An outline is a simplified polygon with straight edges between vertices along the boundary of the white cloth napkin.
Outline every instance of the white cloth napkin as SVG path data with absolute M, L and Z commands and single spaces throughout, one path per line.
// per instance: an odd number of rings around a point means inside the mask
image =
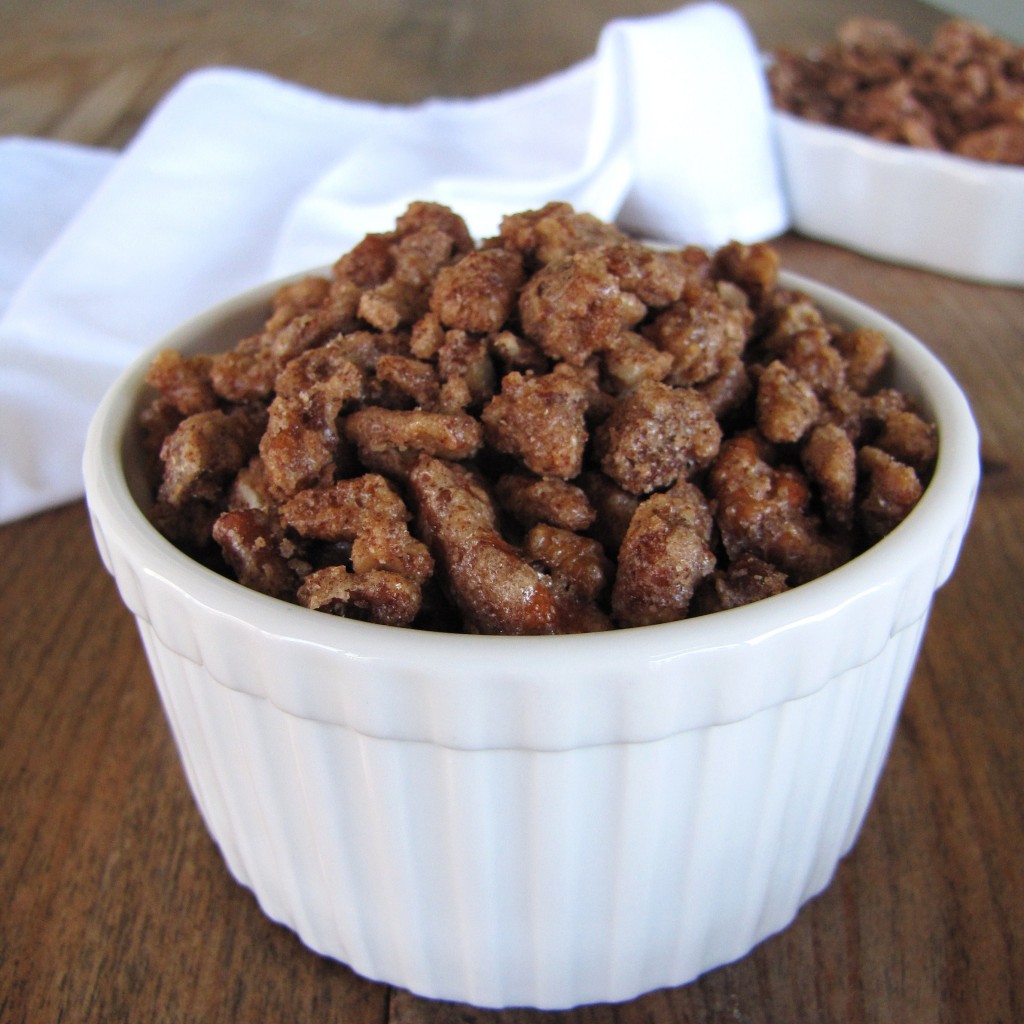
M 332 261 L 369 231 L 386 231 L 414 198 L 440 200 L 462 214 L 478 239 L 496 232 L 501 216 L 559 198 L 644 236 L 711 246 L 773 237 L 787 227 L 787 211 L 771 140 L 769 105 L 757 48 L 742 18 L 730 8 L 714 2 L 689 5 L 667 15 L 612 21 L 603 29 L 595 55 L 570 69 L 524 88 L 472 100 L 436 99 L 412 106 L 386 106 L 328 96 L 245 69 L 206 69 L 185 77 L 160 103 L 121 155 L 36 140 L 7 139 L 0 149 L 0 523 L 81 496 L 80 462 L 88 421 L 106 388 L 133 357 L 186 318 L 237 291 L 277 276 Z

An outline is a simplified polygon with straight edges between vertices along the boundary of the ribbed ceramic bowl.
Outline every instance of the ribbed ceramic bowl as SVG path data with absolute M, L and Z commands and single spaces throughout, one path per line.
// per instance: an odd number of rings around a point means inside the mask
M 656 988 L 679 985 L 738 957 L 791 921 L 803 903 L 826 887 L 857 834 L 881 770 L 936 589 L 951 573 L 972 509 L 978 475 L 978 438 L 968 405 L 950 375 L 922 345 L 894 324 L 839 294 L 790 276 L 839 320 L 884 329 L 898 355 L 894 383 L 913 392 L 940 427 L 940 453 L 934 477 L 909 519 L 867 553 L 817 581 L 754 605 L 678 623 L 584 636 L 496 637 L 428 633 L 345 620 L 264 597 L 201 567 L 171 546 L 149 525 L 135 428 L 148 352 L 112 388 L 92 422 L 85 461 L 87 494 L 98 546 L 137 622 L 192 791 L 233 876 L 253 891 L 267 916 L 292 928 L 311 949 L 347 963 L 360 974 L 429 996 L 493 1007 L 519 1005 L 552 1008 L 626 999 Z M 214 350 L 249 332 L 263 318 L 269 287 L 237 298 L 188 324 L 161 343 L 187 351 Z
M 810 237 L 837 244 L 873 257 L 984 283 L 1024 286 L 1024 167 L 994 164 L 949 154 L 878 141 L 856 132 L 812 122 L 777 110 L 772 116 L 793 228 Z

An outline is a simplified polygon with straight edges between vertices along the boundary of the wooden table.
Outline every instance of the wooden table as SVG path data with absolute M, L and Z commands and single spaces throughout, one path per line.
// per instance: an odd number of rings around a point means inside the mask
M 654 993 L 618 1007 L 590 1007 L 554 1016 L 568 1021 L 695 1022 L 944 1022 L 990 1024 L 1024 1021 L 1024 515 L 1021 413 L 1024 408 L 1024 290 L 973 285 L 870 260 L 795 236 L 778 241 L 785 266 L 832 283 L 885 312 L 925 340 L 949 366 L 971 398 L 984 437 L 984 478 L 975 518 L 954 579 L 940 592 L 889 760 L 861 837 L 825 893 L 805 907 L 794 924 L 743 959 L 682 988 Z M 360 979 L 347 968 L 306 951 L 291 933 L 264 918 L 250 894 L 231 880 L 191 801 L 131 619 L 96 556 L 82 502 L 0 528 L 0 1021 L 161 1021 L 524 1022 L 542 1018 L 528 1011 L 487 1012 L 433 1002 Z M 388 101 L 413 101 L 432 94 L 480 94 L 526 82 L 589 55 L 606 18 L 669 8 L 667 2 L 496 2 L 489 0 L 331 4 L 286 0 L 137 4 L 127 0 L 3 0 L 0 48 L 0 133 L 37 135 L 117 148 L 126 143 L 163 91 L 189 69 L 214 62 L 254 66 L 333 92 Z M 913 0 L 855 3 L 838 0 L 739 2 L 763 46 L 821 38 L 847 13 L 888 13 L 914 32 L 926 33 L 941 16 Z

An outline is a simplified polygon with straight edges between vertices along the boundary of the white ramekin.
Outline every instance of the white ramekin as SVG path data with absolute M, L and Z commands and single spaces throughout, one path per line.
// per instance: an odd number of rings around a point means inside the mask
M 863 134 L 817 123 L 777 110 L 772 117 L 793 228 L 809 237 L 844 246 L 873 257 L 984 283 L 1024 286 L 1024 167 L 994 164 L 950 154 L 878 141 Z
M 909 519 L 868 552 L 817 581 L 749 606 L 689 621 L 585 636 L 493 637 L 428 633 L 339 619 L 262 596 L 205 569 L 172 547 L 149 525 L 134 424 L 151 350 L 113 386 L 91 424 L 84 466 L 88 501 L 99 549 L 138 625 L 192 791 L 233 876 L 254 892 L 266 915 L 294 929 L 309 948 L 347 963 L 360 974 L 429 996 L 481 1005 L 553 1008 L 626 999 L 659 987 L 679 985 L 740 956 L 791 921 L 803 903 L 824 888 L 856 837 L 881 770 L 936 589 L 951 573 L 971 513 L 978 479 L 978 436 L 965 398 L 939 361 L 897 325 L 838 293 L 787 274 L 839 321 L 884 329 L 898 357 L 894 383 L 914 393 L 940 428 L 940 453 L 934 477 Z M 189 323 L 160 344 L 190 351 L 221 347 L 253 329 L 263 316 L 270 286 L 239 297 Z

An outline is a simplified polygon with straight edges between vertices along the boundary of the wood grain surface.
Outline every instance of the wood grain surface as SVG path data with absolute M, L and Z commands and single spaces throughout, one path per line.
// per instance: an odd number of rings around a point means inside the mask
M 825 893 L 803 908 L 795 923 L 741 960 L 680 988 L 652 993 L 629 1003 L 554 1013 L 481 1010 L 423 999 L 358 978 L 346 967 L 308 952 L 290 932 L 264 918 L 251 895 L 231 879 L 191 800 L 131 618 L 99 560 L 81 501 L 0 528 L 0 1022 L 350 1022 L 356 1024 L 583 1022 L 792 1024 L 834 1022 L 846 1024 L 1016 1024 L 1024 1019 L 1024 514 L 1021 412 L 1024 408 L 1024 290 L 978 286 L 865 258 L 791 235 L 777 242 L 786 267 L 828 282 L 880 309 L 926 341 L 958 378 L 972 402 L 983 436 L 984 476 L 976 514 L 955 575 L 940 593 L 881 782 L 860 839 Z M 161 95 L 188 69 L 212 63 L 247 65 L 345 95 L 404 103 L 433 95 L 475 95 L 527 82 L 589 55 L 607 18 L 671 8 L 656 2 L 417 2 L 347 3 L 169 0 L 0 0 L 0 134 L 26 134 L 117 148 L 126 144 Z M 885 13 L 923 36 L 942 16 L 913 0 L 854 4 L 838 0 L 737 2 L 764 46 L 822 38 L 849 13 Z

